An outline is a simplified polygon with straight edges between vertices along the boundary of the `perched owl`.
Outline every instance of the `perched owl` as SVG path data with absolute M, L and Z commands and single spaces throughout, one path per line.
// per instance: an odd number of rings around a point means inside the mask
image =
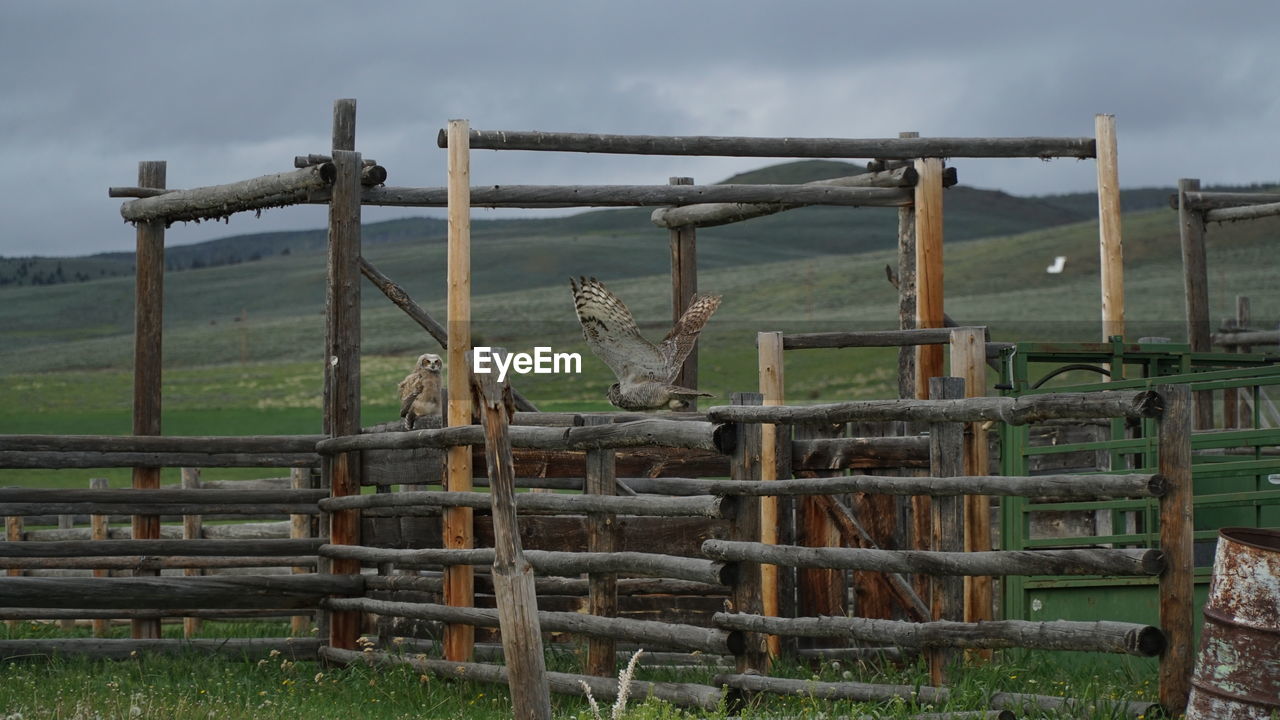
M 438 355 L 427 353 L 419 356 L 414 370 L 401 381 L 398 387 L 401 404 L 400 414 L 403 419 L 406 430 L 412 430 L 417 417 L 433 416 L 441 417 L 441 402 L 442 380 L 441 374 L 442 360 Z
M 721 296 L 698 296 L 662 341 L 656 346 L 641 336 L 633 316 L 624 303 L 594 278 L 581 278 L 571 283 L 575 307 L 586 340 L 591 349 L 614 373 L 618 380 L 607 391 L 608 400 L 616 407 L 636 411 L 669 408 L 672 402 L 711 394 L 672 385 L 700 332 L 721 302 Z

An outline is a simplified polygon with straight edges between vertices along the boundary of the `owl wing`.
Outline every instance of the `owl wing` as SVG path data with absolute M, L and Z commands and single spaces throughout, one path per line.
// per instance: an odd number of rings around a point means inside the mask
M 422 391 L 422 383 L 416 371 L 409 375 L 399 383 L 398 389 L 401 405 L 400 416 L 403 417 L 408 414 L 414 402 Z
M 641 336 L 633 316 L 624 303 L 594 278 L 580 278 L 580 282 L 571 279 L 575 308 L 586 340 L 593 353 L 609 366 L 619 381 L 636 381 L 648 379 L 665 380 L 668 374 L 667 359 L 658 348 Z
M 662 379 L 669 383 L 675 380 L 683 363 L 690 353 L 701 331 L 720 304 L 721 296 L 697 296 L 657 348 L 663 355 L 670 373 Z

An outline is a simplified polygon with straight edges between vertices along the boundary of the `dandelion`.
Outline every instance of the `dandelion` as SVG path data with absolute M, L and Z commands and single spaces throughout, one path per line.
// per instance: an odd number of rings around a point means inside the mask
M 325 676 L 323 672 L 317 672 L 313 679 L 315 683 L 321 683 Z
M 277 649 L 272 649 L 268 655 L 269 658 L 273 658 L 277 657 L 282 653 Z

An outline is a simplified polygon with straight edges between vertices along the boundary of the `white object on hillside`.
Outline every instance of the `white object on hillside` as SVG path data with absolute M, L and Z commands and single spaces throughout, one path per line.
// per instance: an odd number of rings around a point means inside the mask
M 1066 256 L 1056 256 L 1053 264 L 1047 267 L 1046 272 L 1050 274 L 1060 274 L 1063 270 L 1067 259 Z

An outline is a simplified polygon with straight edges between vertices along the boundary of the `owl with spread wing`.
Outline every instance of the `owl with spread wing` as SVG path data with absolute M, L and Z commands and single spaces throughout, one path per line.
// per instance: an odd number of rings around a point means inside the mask
M 570 282 L 576 310 L 588 346 L 613 372 L 618 381 L 608 388 L 607 397 L 614 406 L 627 410 L 640 411 L 669 408 L 675 402 L 710 394 L 673 384 L 704 326 L 721 302 L 721 296 L 698 296 L 659 344 L 655 345 L 642 336 L 631 313 L 624 303 L 595 278 L 579 278 Z
M 406 430 L 412 430 L 417 417 L 441 416 L 442 360 L 438 355 L 426 353 L 419 356 L 413 371 L 400 382 L 398 389 L 401 402 L 401 415 Z

